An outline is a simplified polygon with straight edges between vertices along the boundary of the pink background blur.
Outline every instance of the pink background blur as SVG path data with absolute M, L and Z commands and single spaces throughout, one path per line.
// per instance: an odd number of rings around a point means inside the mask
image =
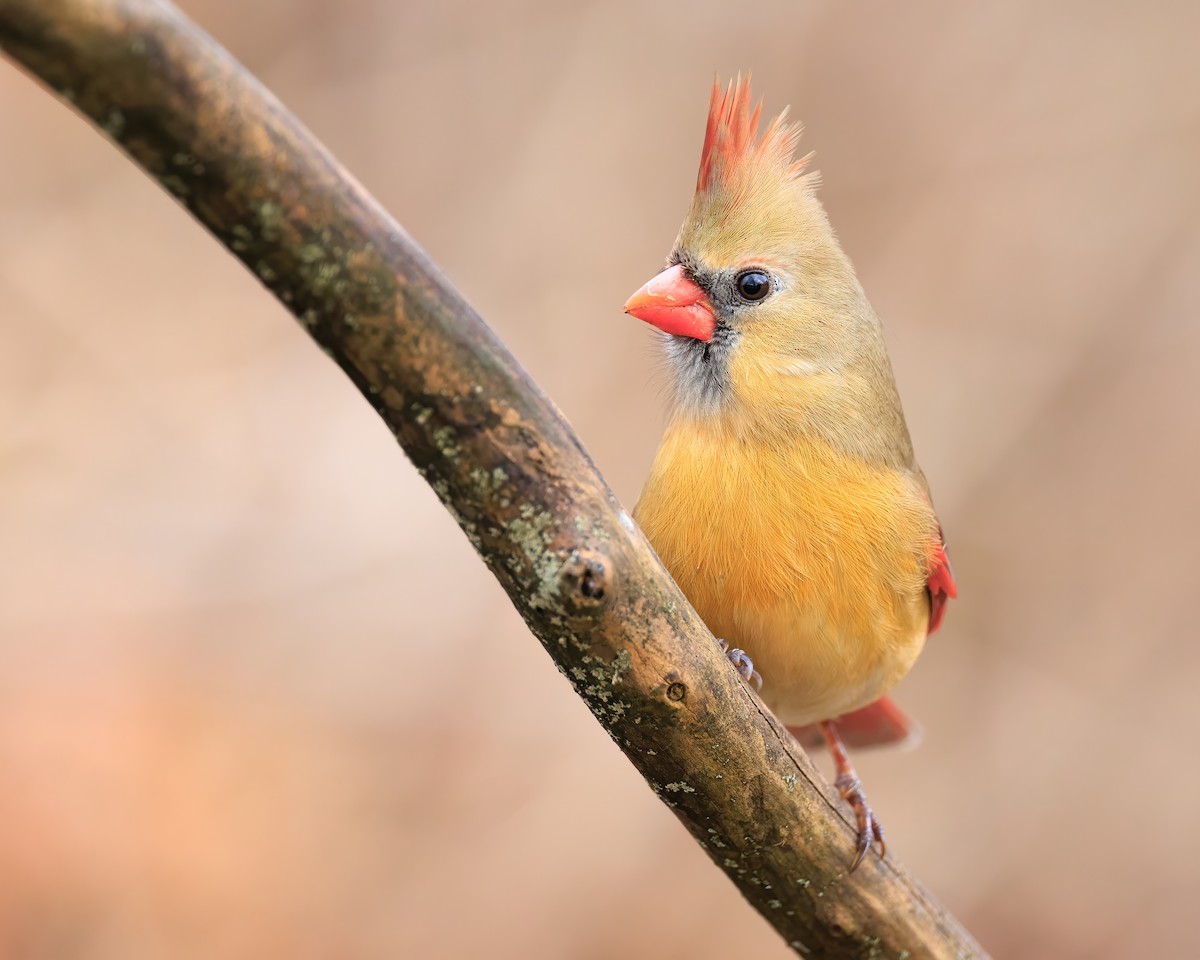
M 387 3 L 382 0 L 192 0 L 184 8 L 278 93 L 433 255 L 567 414 L 624 502 L 632 506 L 663 425 L 651 332 L 620 314 L 620 303 L 661 264 L 690 198 L 712 74 L 750 68 L 770 113 L 790 103 L 825 179 L 823 198 L 886 327 L 910 425 L 948 533 L 961 596 L 898 697 L 927 727 L 917 752 L 865 754 L 858 765 L 897 854 L 1000 958 L 1191 957 L 1200 884 L 1200 647 L 1195 619 L 1200 504 L 1200 6 L 1168 3 L 972 4 Z M 244 270 L 97 134 L 8 65 L 0 62 L 0 956 L 17 958 L 788 957 L 786 949 L 652 795 L 558 675 L 454 525 L 350 384 Z

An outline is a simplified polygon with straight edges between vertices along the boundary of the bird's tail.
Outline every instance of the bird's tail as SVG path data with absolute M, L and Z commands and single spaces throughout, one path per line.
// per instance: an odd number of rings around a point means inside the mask
M 847 748 L 894 745 L 910 749 L 918 744 L 922 735 L 922 728 L 910 717 L 887 695 L 865 707 L 836 718 L 837 731 Z M 820 747 L 825 743 L 818 727 L 814 724 L 801 727 L 787 727 L 804 748 Z

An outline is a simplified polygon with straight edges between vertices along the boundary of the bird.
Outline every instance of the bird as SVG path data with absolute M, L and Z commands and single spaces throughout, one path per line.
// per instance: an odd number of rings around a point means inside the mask
M 801 129 L 783 110 L 759 135 L 762 101 L 753 106 L 750 79 L 740 74 L 724 88 L 714 79 L 695 192 L 665 267 L 628 299 L 623 311 L 658 328 L 670 388 L 668 422 L 633 515 L 647 539 L 745 681 L 757 683 L 762 700 L 806 747 L 824 742 L 834 759 L 836 788 L 854 814 L 858 835 L 852 871 L 876 843 L 885 858 L 886 840 L 846 748 L 909 741 L 918 729 L 888 693 L 908 672 L 957 591 L 926 479 L 916 461 L 880 324 L 817 196 L 819 175 L 809 170 L 812 153 L 796 158 Z

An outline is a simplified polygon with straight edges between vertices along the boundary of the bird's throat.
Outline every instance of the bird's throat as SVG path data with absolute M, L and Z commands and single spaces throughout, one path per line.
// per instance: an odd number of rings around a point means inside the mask
M 720 412 L 732 402 L 732 394 L 729 369 L 732 355 L 740 336 L 728 326 L 718 325 L 711 340 L 703 341 L 681 336 L 666 336 L 664 342 L 669 368 L 674 381 L 676 406 L 686 412 L 699 415 L 712 415 Z

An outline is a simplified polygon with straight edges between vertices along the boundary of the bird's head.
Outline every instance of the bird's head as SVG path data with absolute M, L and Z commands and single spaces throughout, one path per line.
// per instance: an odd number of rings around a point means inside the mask
M 665 269 L 632 295 L 623 310 L 664 331 L 682 403 L 703 410 L 726 405 L 754 374 L 768 369 L 822 369 L 841 363 L 855 348 L 846 335 L 870 312 L 815 193 L 818 177 L 804 169 L 811 155 L 795 159 L 801 126 L 786 121 L 786 110 L 770 122 L 760 138 L 758 131 L 762 103 L 752 107 L 749 80 L 740 77 L 724 89 L 714 82 L 695 195 Z

